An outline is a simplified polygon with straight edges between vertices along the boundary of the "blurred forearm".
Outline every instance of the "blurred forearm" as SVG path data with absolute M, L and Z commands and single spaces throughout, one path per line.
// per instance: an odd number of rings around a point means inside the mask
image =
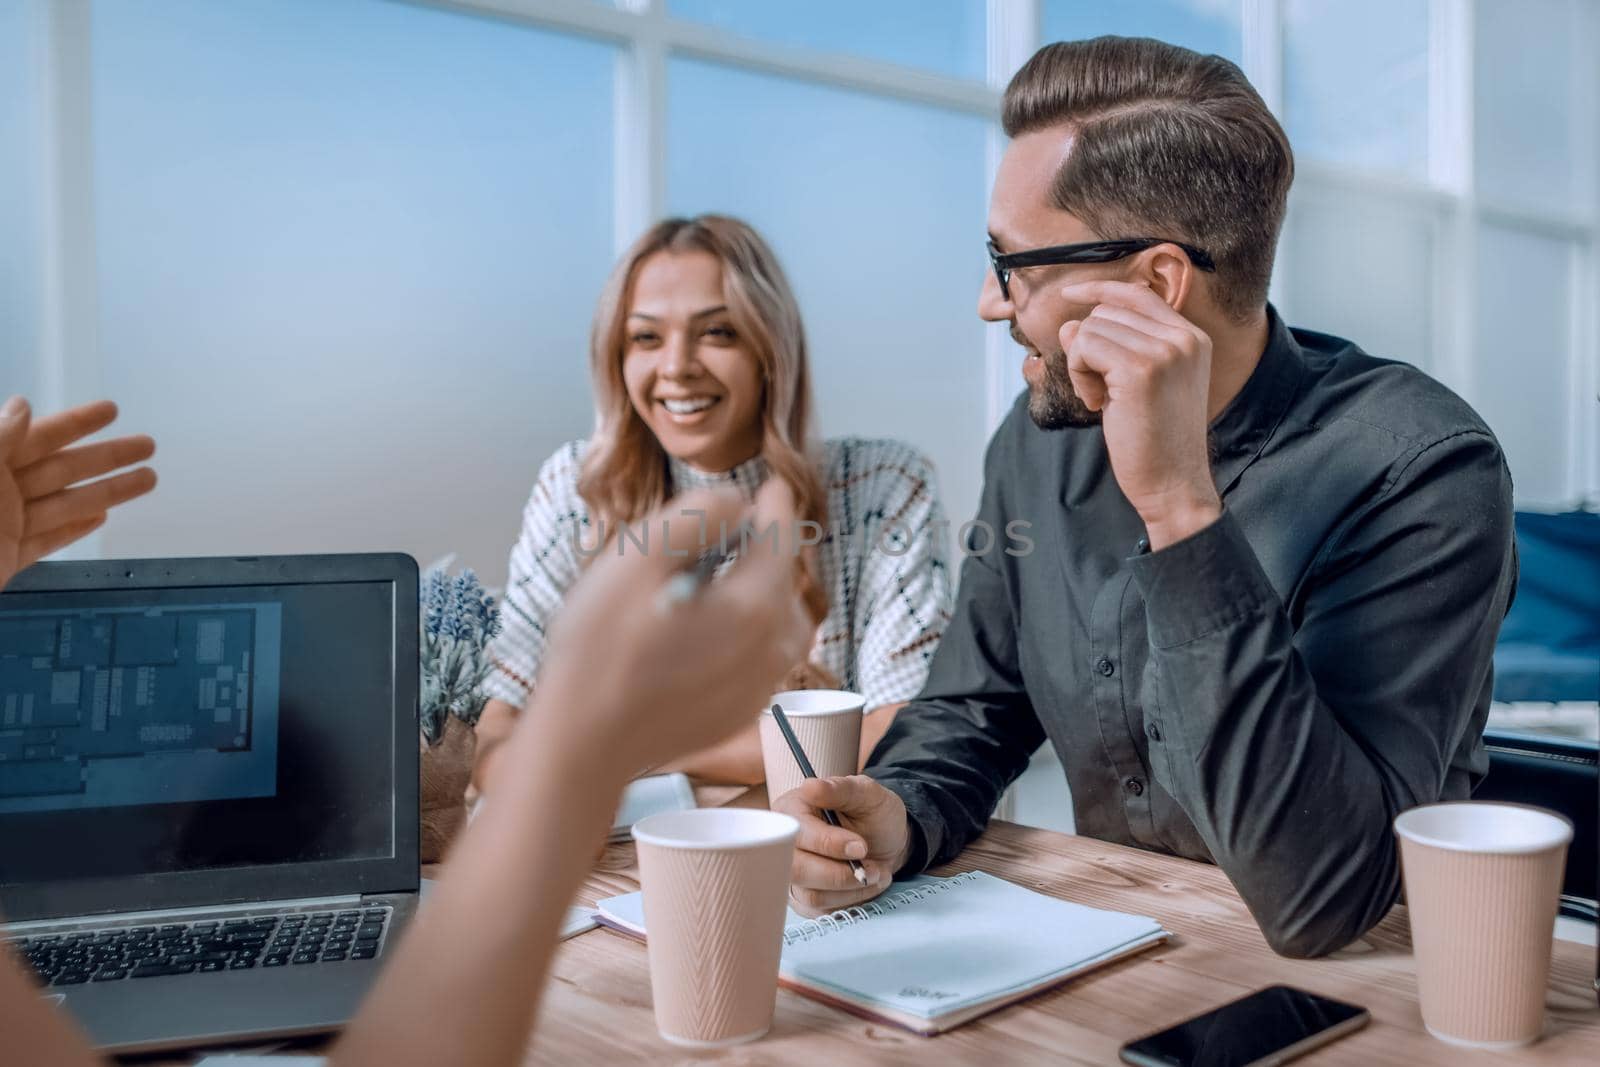
M 476 753 L 471 782 L 471 790 L 478 795 L 486 793 L 488 776 L 491 768 L 503 754 L 499 751 L 512 735 L 519 715 L 519 709 L 501 699 L 491 699 L 486 703 L 474 730 L 476 737 Z
M 563 916 L 606 833 L 627 774 L 619 759 L 586 732 L 565 729 L 559 716 L 545 716 L 514 733 L 501 755 L 527 771 L 497 779 L 494 802 L 483 810 L 450 859 L 427 906 L 399 946 L 363 1010 L 332 1051 L 334 1064 L 422 1065 L 447 1062 L 475 1066 L 520 1063 L 536 1017 L 538 1003 Z M 419 1010 L 419 1005 L 465 1005 L 467 1010 Z
M 758 725 L 753 721 L 751 725 L 723 741 L 654 769 L 656 773 L 681 772 L 695 778 L 718 784 L 755 785 L 765 780 Z

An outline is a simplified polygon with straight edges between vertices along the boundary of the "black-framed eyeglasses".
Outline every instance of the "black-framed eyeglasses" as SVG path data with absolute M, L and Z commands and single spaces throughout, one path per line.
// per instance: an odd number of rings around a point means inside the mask
M 1135 238 L 1089 242 L 1054 246 L 1011 253 L 999 253 L 992 240 L 985 242 L 990 261 L 1004 299 L 1010 301 L 1009 280 L 1012 270 L 1031 267 L 1108 262 L 1120 259 L 1160 244 L 1173 244 L 1183 250 L 1197 269 L 1209 272 L 1215 272 L 1215 263 L 1209 253 L 1192 245 L 1160 238 Z

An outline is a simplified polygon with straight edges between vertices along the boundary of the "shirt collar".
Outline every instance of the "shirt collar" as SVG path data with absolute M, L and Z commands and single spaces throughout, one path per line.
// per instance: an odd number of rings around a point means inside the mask
M 1210 440 L 1214 455 L 1213 471 L 1219 492 L 1226 493 L 1260 453 L 1283 419 L 1299 386 L 1304 368 L 1304 359 L 1300 347 L 1276 310 L 1268 304 L 1268 342 L 1256 367 L 1242 389 L 1210 425 Z
M 758 455 L 726 471 L 716 472 L 703 471 L 675 457 L 668 456 L 669 476 L 673 494 L 698 489 L 736 489 L 744 499 L 751 500 L 767 477 L 767 466 L 763 457 Z

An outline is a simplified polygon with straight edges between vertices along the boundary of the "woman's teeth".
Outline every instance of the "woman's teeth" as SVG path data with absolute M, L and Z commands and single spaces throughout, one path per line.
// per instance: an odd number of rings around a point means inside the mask
M 685 400 L 675 400 L 671 399 L 663 400 L 663 404 L 670 413 L 677 415 L 687 415 L 702 411 L 712 406 L 717 400 L 713 397 L 702 397 Z

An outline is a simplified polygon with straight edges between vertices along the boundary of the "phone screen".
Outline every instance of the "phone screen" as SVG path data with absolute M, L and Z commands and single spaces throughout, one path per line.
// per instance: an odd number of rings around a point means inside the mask
M 1125 1061 L 1147 1067 L 1244 1067 L 1264 1061 L 1278 1062 L 1323 1043 L 1311 1039 L 1324 1034 L 1329 1041 L 1364 1024 L 1369 1017 L 1366 1009 L 1285 986 L 1275 985 L 1127 1045 L 1121 1050 Z

